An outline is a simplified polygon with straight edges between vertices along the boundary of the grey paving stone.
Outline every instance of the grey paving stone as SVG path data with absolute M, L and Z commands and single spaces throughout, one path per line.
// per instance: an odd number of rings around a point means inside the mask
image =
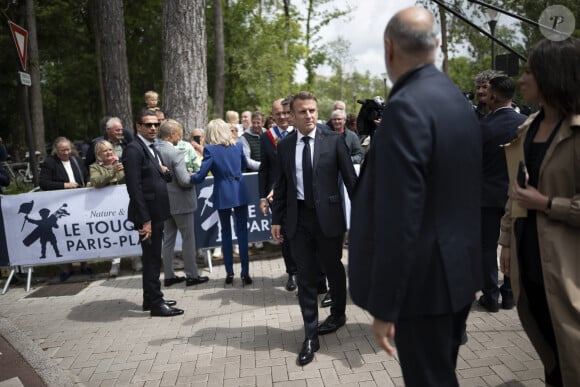
M 179 306 L 185 309 L 185 315 L 167 319 L 151 317 L 141 311 L 141 277 L 133 275 L 94 281 L 77 295 L 41 299 L 27 298 L 23 289 L 15 288 L 0 298 L 0 312 L 0 316 L 18 328 L 39 353 L 51 360 L 51 366 L 70 376 L 73 385 L 100 386 L 262 386 L 267 387 L 404 386 L 399 360 L 390 357 L 377 345 L 371 332 L 372 316 L 349 302 L 347 306 L 347 325 L 335 333 L 321 337 L 321 348 L 316 354 L 313 362 L 303 367 L 296 365 L 296 358 L 304 337 L 299 305 L 295 292 L 287 292 L 284 288 L 286 277 L 282 258 L 250 262 L 255 284 L 243 289 L 238 279 L 232 287 L 223 287 L 223 267 L 216 265 L 208 283 L 194 288 L 173 287 L 165 290 L 166 297 L 177 300 Z M 468 344 L 460 349 L 457 370 L 461 386 L 543 386 L 543 367 L 520 324 L 515 309 L 491 314 L 474 305 L 467 324 Z M 329 310 L 320 309 L 320 320 L 329 314 Z M 239 272 L 240 268 L 237 262 L 234 271 Z

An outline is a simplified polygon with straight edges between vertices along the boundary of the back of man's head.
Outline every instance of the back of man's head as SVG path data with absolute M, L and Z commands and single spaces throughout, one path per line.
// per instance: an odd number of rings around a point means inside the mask
M 385 39 L 389 39 L 395 44 L 408 56 L 423 60 L 427 59 L 430 63 L 434 62 L 435 56 L 435 51 L 438 45 L 437 30 L 433 16 L 427 9 L 420 7 L 409 7 L 397 13 L 389 22 L 385 30 Z
M 510 102 L 515 92 L 516 85 L 514 81 L 508 76 L 502 75 L 503 76 L 498 76 L 489 80 L 490 90 L 493 95 L 495 95 L 498 100 L 497 103 L 505 103 Z

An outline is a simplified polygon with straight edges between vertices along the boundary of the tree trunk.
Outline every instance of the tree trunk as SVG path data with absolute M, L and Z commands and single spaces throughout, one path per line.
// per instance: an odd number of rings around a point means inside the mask
M 205 127 L 207 120 L 207 88 L 206 55 L 205 15 L 204 1 L 174 0 L 163 2 L 163 53 L 162 57 L 163 71 L 163 105 L 166 112 L 166 117 L 175 119 L 182 123 L 186 137 L 195 127 Z
M 45 136 L 43 108 L 41 88 L 40 65 L 37 36 L 36 19 L 33 0 L 26 0 L 26 12 L 28 32 L 28 45 L 29 71 L 32 83 L 29 95 L 31 119 L 33 135 L 33 142 L 34 150 L 38 150 L 45 155 Z M 36 171 L 36 161 L 31 156 L 31 161 L 33 161 L 33 171 Z
M 448 74 L 448 50 L 447 27 L 447 23 L 445 11 L 440 5 L 439 10 L 441 29 L 441 48 L 443 55 L 443 59 L 442 68 L 444 73 Z
M 308 0 L 308 7 L 306 23 L 306 34 L 305 38 L 306 42 L 306 48 L 307 56 L 305 60 L 305 66 L 307 74 L 306 80 L 306 84 L 308 89 L 312 89 L 314 82 L 315 72 L 314 74 L 315 69 L 313 61 L 311 55 L 312 55 L 311 38 L 311 26 L 313 10 L 314 7 L 313 0 Z
M 215 66 L 216 71 L 214 89 L 214 111 L 217 117 L 224 117 L 225 82 L 225 56 L 224 33 L 223 19 L 222 4 L 221 0 L 214 0 L 214 17 L 215 39 L 215 47 L 216 51 L 215 56 Z
M 101 39 L 100 38 L 101 35 L 99 23 L 98 10 L 100 0 L 90 0 L 89 5 L 89 10 L 91 25 L 93 31 L 95 51 L 95 57 L 97 73 L 100 107 L 98 110 L 98 114 L 102 117 L 106 115 L 106 101 L 104 91 L 105 90 L 103 78 L 102 55 Z M 95 125 L 91 125 L 93 128 Z M 101 130 L 100 126 L 98 130 Z M 103 133 L 99 133 L 100 136 Z
M 110 0 L 106 1 L 98 1 L 98 5 L 99 31 L 101 43 L 105 101 L 107 115 L 119 117 L 122 121 L 126 129 L 133 128 L 133 124 L 131 106 L 130 85 L 127 60 L 125 34 L 124 19 L 123 0 Z

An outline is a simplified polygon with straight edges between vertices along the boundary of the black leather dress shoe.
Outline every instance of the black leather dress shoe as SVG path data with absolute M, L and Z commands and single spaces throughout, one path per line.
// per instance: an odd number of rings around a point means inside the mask
M 488 299 L 483 295 L 478 299 L 478 304 L 491 313 L 494 313 L 499 311 L 499 305 L 497 301 L 490 300 Z
M 172 278 L 168 278 L 164 279 L 164 285 L 165 287 L 169 287 L 175 284 L 180 283 L 186 281 L 186 278 L 184 277 L 176 276 Z
M 333 302 L 332 297 L 330 292 L 328 292 L 323 299 L 320 304 L 320 305 L 322 308 L 329 307 L 333 305 Z
M 164 303 L 168 306 L 174 306 L 178 303 L 174 300 L 165 300 Z M 151 304 L 147 304 L 145 303 L 142 305 L 143 311 L 150 311 L 151 309 Z
M 302 348 L 300 352 L 297 360 L 298 364 L 302 366 L 307 364 L 311 362 L 314 358 L 314 353 L 319 350 L 320 346 L 318 338 L 312 339 L 306 339 L 303 343 Z
M 186 286 L 191 286 L 201 284 L 207 282 L 209 279 L 209 277 L 205 276 L 200 276 L 196 277 L 188 277 L 186 280 Z
M 334 332 L 344 325 L 346 321 L 346 315 L 336 316 L 331 314 L 323 323 L 318 326 L 318 335 L 325 335 Z
M 501 308 L 506 310 L 513 309 L 515 305 L 514 299 L 512 298 L 503 298 L 501 304 Z
M 296 281 L 296 275 L 294 274 L 289 274 L 288 280 L 286 284 L 286 290 L 288 291 L 292 291 L 296 290 L 297 286 Z
M 164 303 L 162 303 L 162 304 L 154 306 L 151 308 L 150 315 L 153 317 L 157 316 L 158 317 L 169 317 L 181 315 L 185 312 L 182 310 L 177 308 L 173 308 Z
M 465 345 L 468 341 L 468 337 L 465 330 L 462 333 L 462 335 L 460 343 L 461 345 Z

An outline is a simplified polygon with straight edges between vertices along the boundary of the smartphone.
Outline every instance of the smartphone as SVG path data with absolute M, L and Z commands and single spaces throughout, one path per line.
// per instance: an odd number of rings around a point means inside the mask
M 524 161 L 520 161 L 519 163 L 517 177 L 517 184 L 522 188 L 526 188 L 526 182 L 527 172 L 526 167 Z
M 201 136 L 193 136 L 193 140 L 197 143 L 200 144 L 201 138 Z

